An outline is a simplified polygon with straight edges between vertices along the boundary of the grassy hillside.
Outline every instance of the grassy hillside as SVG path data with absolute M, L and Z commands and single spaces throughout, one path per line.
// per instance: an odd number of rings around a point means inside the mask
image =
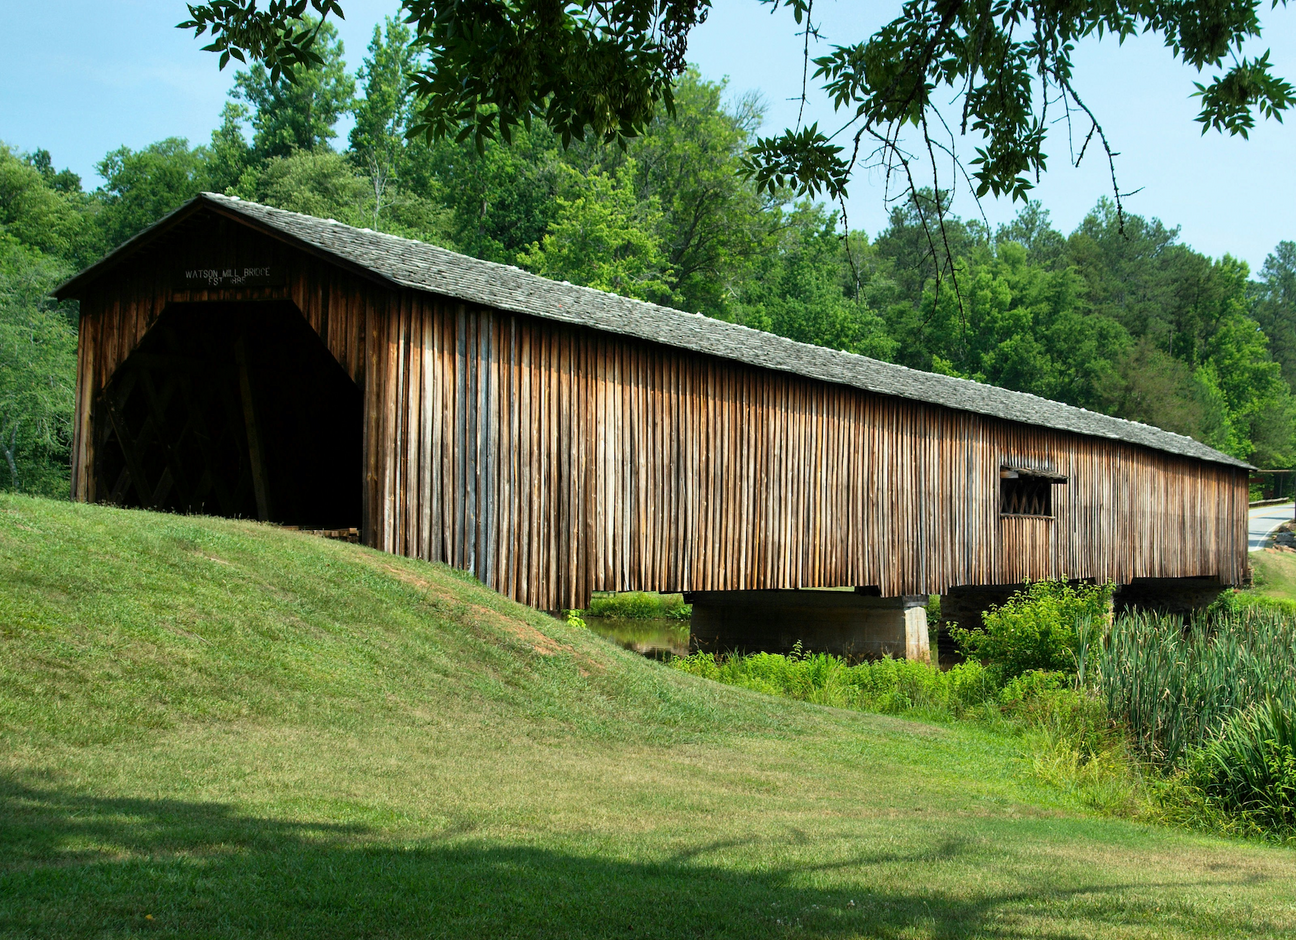
M 1286 936 L 1296 929 L 1296 853 L 1092 817 L 1024 777 L 1013 739 L 977 727 L 928 725 L 777 700 L 677 673 L 509 602 L 452 570 L 248 523 L 173 517 L 0 496 L 0 936 L 552 937 L 1041 937 Z
M 1296 602 L 1296 553 L 1274 549 L 1265 549 L 1260 551 L 1252 552 L 1249 557 L 1254 570 L 1254 584 L 1249 593 L 1261 596 Z

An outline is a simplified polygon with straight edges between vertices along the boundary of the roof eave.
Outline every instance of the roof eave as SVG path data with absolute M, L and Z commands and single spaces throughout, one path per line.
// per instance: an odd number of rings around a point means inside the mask
M 100 259 L 72 276 L 53 290 L 53 296 L 60 300 L 77 298 L 82 288 L 124 262 L 145 244 L 163 232 L 197 212 L 203 205 L 214 206 L 212 202 L 199 195 L 171 212 L 158 221 L 133 236 Z
M 85 287 L 128 260 L 143 246 L 202 209 L 206 209 L 250 227 L 263 234 L 313 256 L 329 261 L 367 280 L 393 288 L 402 288 L 402 284 L 382 274 L 295 236 L 285 231 L 213 198 L 207 193 L 201 193 L 126 241 L 99 260 L 71 277 L 56 288 L 52 293 L 59 300 L 78 298 Z
M 208 198 L 209 194 L 203 193 L 196 199 L 202 199 L 211 210 L 223 216 L 237 221 L 302 252 L 336 265 L 361 278 L 392 289 L 401 289 L 407 287 L 402 282 L 297 236 L 283 229 L 267 223 L 251 214 L 239 211 L 236 203 L 232 206 L 229 201 L 237 197 L 228 197 L 220 201 Z

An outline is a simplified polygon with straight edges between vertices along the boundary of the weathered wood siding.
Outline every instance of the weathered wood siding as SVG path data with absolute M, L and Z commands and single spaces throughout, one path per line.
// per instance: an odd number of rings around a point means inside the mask
M 1135 577 L 1215 576 L 1235 584 L 1246 562 L 1247 476 L 1241 471 L 1110 441 L 1029 427 L 746 366 L 608 334 L 406 293 L 389 317 L 385 353 L 373 366 L 381 414 L 373 509 L 376 546 L 469 569 L 504 593 L 545 610 L 584 605 L 592 590 L 718 590 L 877 585 L 884 595 L 923 594 L 962 584 L 1001 584 L 1048 577 L 1128 581 Z M 1054 488 L 1055 519 L 999 515 L 1000 467 L 1007 463 L 1053 468 L 1069 481 Z
M 875 585 L 886 595 L 937 593 L 953 585 L 1014 583 L 1027 578 L 1068 577 L 1126 582 L 1135 577 L 1213 576 L 1237 584 L 1246 567 L 1246 472 L 1113 441 L 1031 427 L 776 372 L 646 342 L 387 287 L 226 219 L 204 213 L 99 279 L 83 294 L 73 472 L 74 497 L 94 501 L 90 431 L 95 397 L 164 308 L 172 302 L 292 300 L 365 394 L 364 541 L 381 549 L 464 567 L 505 594 L 544 610 L 585 605 L 592 590 L 716 590 Z M 1053 489 L 1055 519 L 999 516 L 999 467 L 1017 463 L 1056 470 L 1068 482 Z M 192 291 L 175 289 L 175 273 L 182 265 L 273 265 L 285 273 L 280 287 Z

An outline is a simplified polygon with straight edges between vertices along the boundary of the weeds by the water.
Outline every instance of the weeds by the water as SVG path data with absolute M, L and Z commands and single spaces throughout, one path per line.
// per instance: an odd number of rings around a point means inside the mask
M 591 600 L 590 607 L 585 613 L 590 616 L 612 619 L 665 619 L 687 621 L 691 615 L 691 605 L 686 605 L 681 594 L 661 594 L 646 592 L 625 592 L 596 595 Z
M 684 672 L 752 690 L 828 706 L 894 714 L 918 710 L 936 717 L 959 718 L 982 705 L 995 692 L 983 666 L 972 660 L 944 672 L 925 663 L 888 658 L 851 665 L 842 658 L 826 653 L 803 654 L 798 648 L 788 655 L 764 653 L 728 656 L 702 652 L 672 660 L 671 666 Z

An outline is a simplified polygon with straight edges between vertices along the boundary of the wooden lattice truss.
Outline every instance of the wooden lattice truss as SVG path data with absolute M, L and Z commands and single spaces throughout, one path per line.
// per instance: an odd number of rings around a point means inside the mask
M 1000 511 L 1002 515 L 1017 515 L 1050 517 L 1054 515 L 1052 503 L 1052 486 L 1066 483 L 1066 477 L 1053 471 L 1005 466 L 1001 470 L 1001 498 Z
M 96 475 L 100 501 L 151 509 L 271 518 L 255 403 L 242 334 L 235 339 L 232 358 L 213 356 L 162 322 L 150 332 L 148 345 L 133 353 L 116 373 L 96 401 Z

